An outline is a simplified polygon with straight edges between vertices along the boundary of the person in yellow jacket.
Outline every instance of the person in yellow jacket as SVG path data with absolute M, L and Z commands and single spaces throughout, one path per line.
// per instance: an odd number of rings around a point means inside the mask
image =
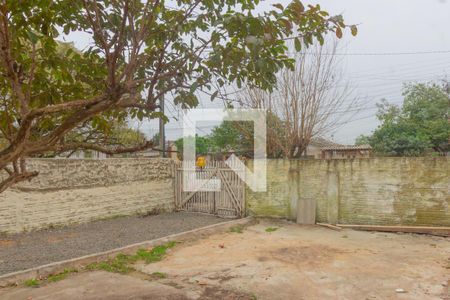
M 201 169 L 203 169 L 206 165 L 206 158 L 203 156 L 198 156 L 196 162 L 196 166 Z

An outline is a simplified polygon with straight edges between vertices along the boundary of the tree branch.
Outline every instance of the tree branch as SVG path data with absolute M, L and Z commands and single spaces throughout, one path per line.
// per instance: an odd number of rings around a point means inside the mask
M 108 148 L 100 145 L 82 142 L 78 143 L 73 143 L 58 145 L 51 147 L 49 147 L 45 150 L 49 151 L 62 152 L 77 150 L 92 150 L 111 155 L 125 153 L 129 153 L 141 151 L 152 148 L 154 143 L 151 141 L 147 141 L 144 143 L 136 146 L 130 147 L 124 147 Z
M 14 173 L 0 183 L 0 193 L 1 193 L 10 187 L 19 182 L 32 179 L 32 178 L 37 176 L 39 173 L 36 171 L 31 171 L 33 172 Z

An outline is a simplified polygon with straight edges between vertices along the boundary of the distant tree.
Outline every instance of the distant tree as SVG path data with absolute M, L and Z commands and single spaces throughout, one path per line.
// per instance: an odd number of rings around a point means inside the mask
M 239 122 L 225 121 L 218 126 L 214 127 L 209 137 L 211 143 L 212 151 L 218 153 L 223 152 L 227 152 L 232 151 L 241 154 L 247 154 L 253 150 L 253 123 L 244 121 Z
M 449 118 L 450 114 L 450 98 L 446 89 L 436 84 L 409 84 L 405 86 L 403 94 L 405 98 L 402 107 L 395 106 L 388 103 L 384 100 L 379 105 L 379 110 L 377 116 L 382 123 L 373 133 L 369 138 L 370 143 L 376 153 L 383 155 L 402 156 L 416 156 L 423 155 L 430 152 L 437 152 L 442 153 L 450 150 L 449 144 L 450 128 Z
M 159 146 L 160 140 L 160 136 L 159 132 L 154 135 L 153 136 L 151 140 L 154 146 Z
M 362 135 L 358 136 L 355 140 L 355 145 L 366 145 L 370 144 L 370 136 L 366 135 Z
M 195 136 L 196 154 L 199 155 L 205 155 L 208 153 L 210 146 L 210 141 L 208 137 L 205 137 L 197 135 Z M 178 152 L 181 157 L 183 154 L 183 150 L 184 138 L 181 138 L 177 140 L 176 139 L 175 143 Z M 195 137 L 191 136 L 190 136 L 185 138 L 186 139 L 191 140 Z
M 268 141 L 269 147 L 273 153 L 282 153 L 284 157 L 297 158 L 304 155 L 308 146 L 314 137 L 325 135 L 335 129 L 340 124 L 345 123 L 345 116 L 335 112 L 344 112 L 355 108 L 356 100 L 351 97 L 351 91 L 348 84 L 342 75 L 340 69 L 340 63 L 338 56 L 334 55 L 338 49 L 338 45 L 335 40 L 323 45 L 318 44 L 313 47 L 314 51 L 306 53 L 302 52 L 294 54 L 295 62 L 293 69 L 285 69 L 280 72 L 275 91 L 271 93 L 260 89 L 249 88 L 240 93 L 238 101 L 245 107 L 266 109 L 273 117 L 267 120 Z
M 238 155 L 243 155 L 249 157 L 253 157 L 254 145 L 254 126 L 252 122 L 248 121 L 224 121 L 221 125 L 215 127 L 209 137 L 210 139 L 212 151 L 218 153 L 232 151 Z M 282 147 L 277 143 L 282 139 L 283 131 L 283 123 L 278 117 L 269 111 L 266 115 L 267 126 L 266 135 L 266 149 L 267 157 L 272 158 L 276 158 L 282 156 Z

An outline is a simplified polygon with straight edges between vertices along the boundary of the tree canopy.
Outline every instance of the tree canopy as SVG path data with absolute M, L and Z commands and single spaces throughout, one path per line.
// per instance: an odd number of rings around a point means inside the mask
M 208 154 L 210 147 L 210 141 L 209 137 L 205 137 L 196 135 L 195 138 L 195 144 L 196 154 L 199 155 L 204 155 Z M 183 145 L 185 140 L 186 139 L 181 138 L 177 140 L 176 139 L 175 143 L 178 152 L 181 157 L 183 154 Z M 191 140 L 195 137 L 191 136 L 190 136 L 186 138 L 187 140 Z
M 49 152 L 64 152 L 76 149 L 88 149 L 112 153 L 118 153 L 141 150 L 152 146 L 151 141 L 131 147 L 112 148 L 90 141 L 74 141 L 66 138 L 71 132 L 86 128 L 96 133 L 108 131 L 111 123 L 135 118 L 140 119 L 162 117 L 158 109 L 158 100 L 165 95 L 172 95 L 175 104 L 188 108 L 197 106 L 199 90 L 215 98 L 218 93 L 218 87 L 229 84 L 247 84 L 269 90 L 275 85 L 275 74 L 284 67 L 292 67 L 294 62 L 287 54 L 286 39 L 294 39 L 297 51 L 315 41 L 323 42 L 323 36 L 332 31 L 340 38 L 347 27 L 356 35 L 356 26 L 345 26 L 341 16 L 331 16 L 318 5 L 305 6 L 298 0 L 293 0 L 287 7 L 276 3 L 270 11 L 255 13 L 255 7 L 259 1 L 239 0 L 177 1 L 173 2 L 132 0 L 1 0 L 0 5 L 0 72 L 1 76 L 0 97 L 0 131 L 7 145 L 0 150 L 0 169 L 8 173 L 8 178 L 0 184 L 0 192 L 17 182 L 35 177 L 38 173 L 26 170 L 26 157 Z M 76 34 L 81 33 L 88 37 L 90 44 L 83 51 L 61 46 L 63 39 L 69 40 Z
M 450 151 L 449 141 L 450 135 L 450 124 L 449 120 L 450 112 L 450 96 L 445 85 L 444 87 L 433 83 L 429 84 L 409 84 L 404 87 L 404 101 L 401 107 L 396 106 L 383 101 L 379 105 L 378 118 L 382 124 L 375 130 L 371 136 L 361 136 L 356 140 L 363 141 L 368 141 L 374 149 L 375 152 L 381 155 L 396 156 L 417 156 L 435 152 L 441 153 Z

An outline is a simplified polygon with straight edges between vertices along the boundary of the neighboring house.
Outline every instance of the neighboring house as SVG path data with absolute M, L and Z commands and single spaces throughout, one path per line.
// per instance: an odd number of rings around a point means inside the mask
M 321 149 L 322 154 L 321 155 L 321 159 L 337 159 L 360 158 L 368 158 L 372 156 L 372 147 L 369 145 L 341 145 L 337 146 L 325 147 Z
M 321 159 L 322 157 L 322 149 L 326 147 L 333 147 L 344 146 L 328 140 L 321 137 L 317 137 L 312 139 L 306 150 L 306 157 L 310 158 Z

